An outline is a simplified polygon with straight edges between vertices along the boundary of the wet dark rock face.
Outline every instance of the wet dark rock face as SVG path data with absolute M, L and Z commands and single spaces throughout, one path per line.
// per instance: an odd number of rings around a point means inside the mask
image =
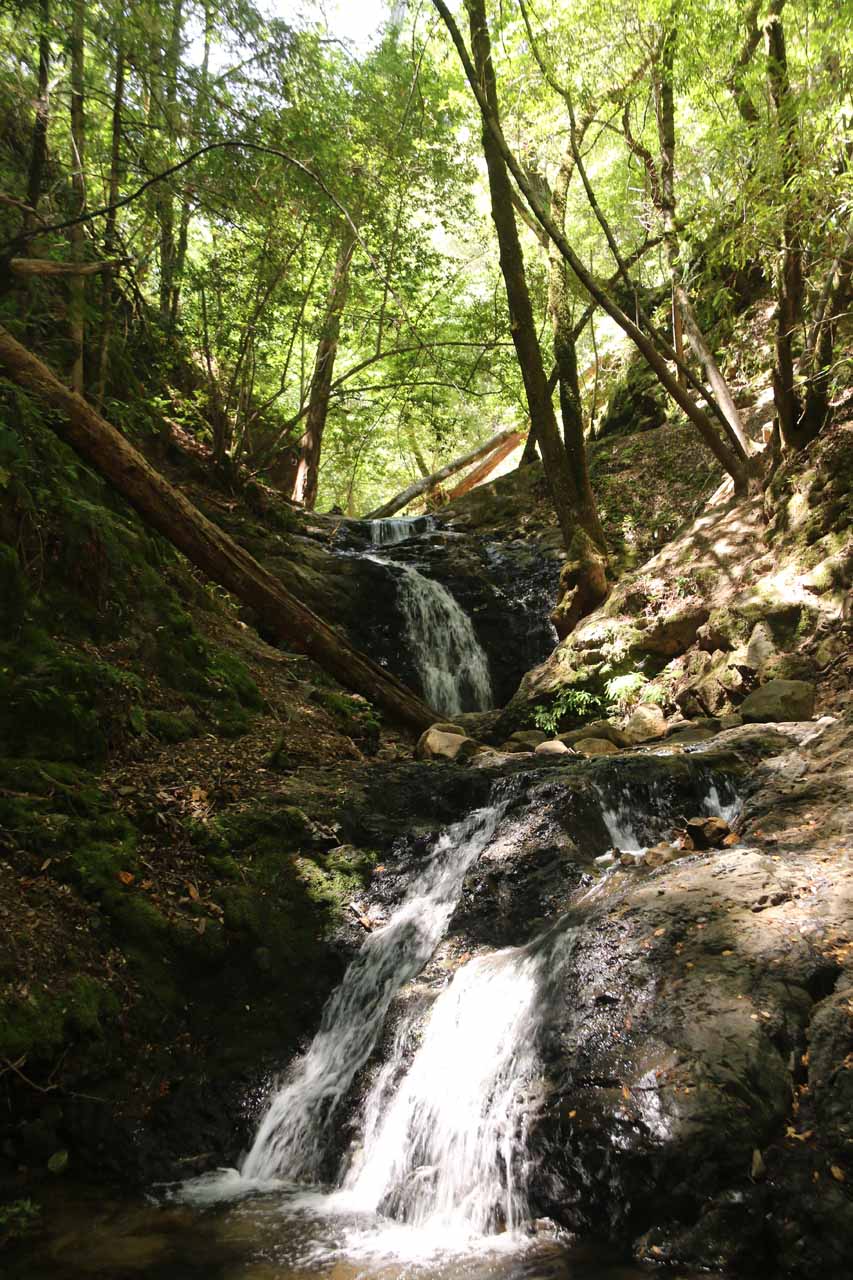
M 561 556 L 548 543 L 521 539 L 500 539 L 453 531 L 436 521 L 429 527 L 416 527 L 415 536 L 390 546 L 374 547 L 370 541 L 370 526 L 367 522 L 346 521 L 328 546 L 338 564 L 330 565 L 328 552 L 314 544 L 302 549 L 334 586 L 336 613 L 353 642 L 418 690 L 421 684 L 406 644 L 405 622 L 398 605 L 394 562 L 409 565 L 445 586 L 471 619 L 478 640 L 488 657 L 496 705 L 502 705 L 514 694 L 524 673 L 551 653 L 557 637 L 548 619 L 556 599 Z M 380 556 L 382 563 L 365 558 L 365 553 Z

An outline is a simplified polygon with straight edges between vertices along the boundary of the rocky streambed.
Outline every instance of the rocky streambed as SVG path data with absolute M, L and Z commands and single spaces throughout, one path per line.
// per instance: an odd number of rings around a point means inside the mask
M 853 1100 L 853 875 L 846 823 L 853 777 L 853 726 L 827 717 L 820 722 L 734 726 L 693 747 L 659 745 L 606 759 L 518 755 L 477 768 L 445 762 L 376 767 L 348 834 L 355 839 L 385 833 L 383 860 L 353 904 L 353 923 L 338 938 L 342 959 L 395 918 L 415 882 L 439 855 L 426 818 L 426 796 L 437 797 L 447 819 L 488 802 L 501 806 L 496 825 L 464 873 L 443 934 L 419 971 L 398 986 L 363 1069 L 354 1071 L 322 1153 L 324 1195 L 371 1151 L 369 1100 L 383 1080 L 390 1106 L 430 1039 L 433 1016 L 454 991 L 473 1017 L 487 1017 L 487 989 L 466 991 L 476 973 L 529 975 L 524 1068 L 512 1097 L 512 1157 L 493 1152 L 496 1206 L 489 1229 L 499 1231 L 511 1161 L 523 1185 L 523 1218 L 508 1275 L 608 1275 L 604 1244 L 587 1272 L 573 1268 L 570 1240 L 596 1239 L 638 1261 L 759 1276 L 843 1275 L 853 1236 L 850 1189 Z M 380 1251 L 358 1261 L 364 1221 L 278 1200 L 269 1188 L 243 1187 L 239 1193 L 155 1210 L 142 1235 L 159 1232 L 163 1277 L 197 1274 L 165 1265 L 203 1220 L 242 1243 L 221 1275 L 399 1275 L 403 1264 Z M 270 1095 L 261 1080 L 204 1085 L 219 1073 L 212 1060 L 182 1089 L 183 1125 L 169 1132 L 174 1099 L 136 1140 L 159 1143 L 160 1177 L 170 1181 L 239 1162 Z M 735 832 L 721 847 L 689 851 L 658 867 L 602 863 L 615 838 L 641 847 L 670 838 L 690 817 L 721 812 Z M 91 1249 L 79 1230 L 23 1259 L 18 1275 L 76 1274 Z M 399 1188 L 423 1180 L 428 1163 L 414 1151 L 396 1193 L 378 1205 L 382 1231 L 414 1221 Z M 457 1274 L 432 1258 L 406 1261 L 414 1275 Z M 464 1274 L 503 1275 L 479 1252 Z M 456 1057 L 448 1044 L 450 1071 L 462 1072 L 472 1051 Z M 204 1144 L 188 1140 L 194 1122 L 203 1128 Z M 136 1262 L 108 1274 L 141 1274 Z

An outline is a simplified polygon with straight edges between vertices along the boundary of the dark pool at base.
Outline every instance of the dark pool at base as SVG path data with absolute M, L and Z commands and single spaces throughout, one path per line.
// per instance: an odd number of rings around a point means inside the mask
M 7 1280 L 209 1280 L 650 1280 L 658 1271 L 617 1260 L 605 1247 L 589 1243 L 572 1248 L 542 1237 L 519 1251 L 462 1255 L 415 1262 L 400 1258 L 348 1256 L 336 1249 L 340 1223 L 293 1210 L 281 1197 L 270 1195 L 200 1210 L 183 1204 L 155 1204 L 142 1200 L 112 1199 L 102 1192 L 90 1191 L 70 1196 L 52 1188 L 49 1195 L 31 1194 L 43 1207 L 41 1222 L 30 1240 L 0 1254 L 0 1274 Z M 666 1270 L 667 1280 L 701 1280 L 698 1275 L 680 1270 Z

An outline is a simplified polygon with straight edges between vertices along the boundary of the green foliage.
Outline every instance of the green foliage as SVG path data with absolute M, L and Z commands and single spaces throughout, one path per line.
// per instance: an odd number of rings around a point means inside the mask
M 623 712 L 637 701 L 644 688 L 648 683 L 648 677 L 640 672 L 637 671 L 615 676 L 605 682 L 605 692 L 608 711 L 616 710 Z
M 42 1212 L 41 1207 L 31 1199 L 26 1198 L 10 1201 L 0 1205 L 0 1243 L 5 1239 L 15 1240 L 23 1238 L 31 1234 L 37 1226 Z
M 601 699 L 587 690 L 563 687 L 549 705 L 538 704 L 533 709 L 533 720 L 536 727 L 553 735 L 560 730 L 603 713 L 605 709 Z

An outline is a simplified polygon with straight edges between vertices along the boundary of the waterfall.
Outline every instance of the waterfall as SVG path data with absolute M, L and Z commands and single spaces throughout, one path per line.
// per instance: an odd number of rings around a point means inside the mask
M 371 541 L 373 545 L 382 546 L 395 544 L 428 531 L 433 525 L 431 518 L 427 516 L 414 517 L 390 518 L 369 521 Z
M 394 1052 L 380 1074 L 364 1106 L 364 1147 L 345 1178 L 341 1203 L 360 1212 L 378 1212 L 439 1235 L 444 1244 L 505 1230 L 514 1231 L 528 1221 L 526 1129 L 529 1091 L 536 1073 L 541 958 L 520 947 L 477 958 L 460 969 L 436 1000 L 411 1064 L 394 1089 L 418 1013 L 413 1014 L 398 1035 Z
M 243 1178 L 261 1181 L 279 1178 L 319 1181 L 330 1132 L 338 1110 L 359 1070 L 364 1066 L 377 1043 L 391 1000 L 403 984 L 419 972 L 441 939 L 458 900 L 466 872 L 490 842 L 505 805 L 474 811 L 465 821 L 453 825 L 436 841 L 427 866 L 415 879 L 405 899 L 386 925 L 369 936 L 326 1006 L 317 1035 L 271 1103 L 242 1169 Z
M 437 581 L 427 578 L 412 566 L 398 563 L 394 566 L 400 574 L 398 601 L 404 615 L 406 632 L 414 663 L 421 677 L 425 700 L 444 715 L 456 714 L 466 709 L 485 710 L 493 705 L 493 697 L 487 656 L 478 641 L 470 619 L 447 589 Z

